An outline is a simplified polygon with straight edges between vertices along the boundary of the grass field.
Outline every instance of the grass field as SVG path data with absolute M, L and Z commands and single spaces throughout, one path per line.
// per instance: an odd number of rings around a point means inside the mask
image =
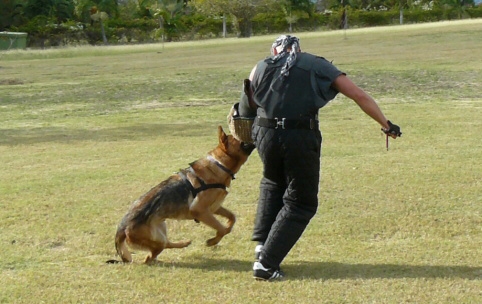
M 108 265 L 103 262 L 115 258 L 114 232 L 131 201 L 174 172 L 206 154 L 217 144 L 216 127 L 221 124 L 227 131 L 226 116 L 232 104 L 239 99 L 242 81 L 257 61 L 267 56 L 273 36 L 120 47 L 88 47 L 0 52 L 0 303 L 482 303 L 482 19 L 465 21 L 300 34 L 302 50 L 324 56 L 338 66 L 377 100 L 387 116 L 402 127 L 403 137 L 391 141 L 388 152 L 379 126 L 359 110 L 354 103 L 341 95 L 320 111 L 320 128 L 324 135 L 319 211 L 282 265 L 288 279 L 274 284 L 253 281 L 251 275 L 254 245 L 250 240 L 262 167 L 255 151 L 233 182 L 225 204 L 239 218 L 232 233 L 213 249 L 203 245 L 215 232 L 192 221 L 172 221 L 168 223 L 171 240 L 193 239 L 190 248 L 163 251 L 156 266 L 141 265 L 145 253 L 136 252 L 133 265 Z

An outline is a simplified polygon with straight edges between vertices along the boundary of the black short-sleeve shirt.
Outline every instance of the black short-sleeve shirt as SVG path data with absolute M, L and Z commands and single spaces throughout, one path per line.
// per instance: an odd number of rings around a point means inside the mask
M 285 63 L 288 55 L 275 62 L 272 57 L 266 59 L 258 62 L 252 83 L 254 94 L 254 102 L 260 107 L 257 113 L 269 118 L 281 117 L 291 119 L 314 118 L 317 114 L 319 109 L 324 106 L 338 94 L 338 91 L 332 87 L 332 83 L 336 78 L 344 73 L 337 69 L 335 66 L 325 59 L 308 53 L 298 53 L 296 61 L 294 65 L 289 71 L 287 76 L 280 75 L 281 69 Z

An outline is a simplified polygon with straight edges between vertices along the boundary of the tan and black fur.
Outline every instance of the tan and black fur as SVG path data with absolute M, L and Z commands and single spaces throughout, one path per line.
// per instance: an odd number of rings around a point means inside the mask
M 236 220 L 235 215 L 227 209 L 221 206 L 227 194 L 226 188 L 229 187 L 234 175 L 247 160 L 255 145 L 240 142 L 231 135 L 226 135 L 220 125 L 218 131 L 219 144 L 203 158 L 191 163 L 190 167 L 171 176 L 134 201 L 129 210 L 119 224 L 115 238 L 115 244 L 116 250 L 123 262 L 132 262 L 132 256 L 127 247 L 150 252 L 145 259 L 145 263 L 155 262 L 157 256 L 166 248 L 182 248 L 190 245 L 191 241 L 172 242 L 168 239 L 167 232 L 166 219 L 175 219 L 180 220 L 189 219 L 201 222 L 216 230 L 216 236 L 206 241 L 208 246 L 216 245 L 226 234 L 230 233 Z M 227 219 L 227 228 L 215 216 L 216 214 Z

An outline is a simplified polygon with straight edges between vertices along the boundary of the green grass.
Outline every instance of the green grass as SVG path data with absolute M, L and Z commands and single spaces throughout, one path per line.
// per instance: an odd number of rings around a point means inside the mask
M 192 239 L 194 244 L 182 250 L 167 250 L 159 256 L 159 266 L 140 265 L 145 253 L 136 252 L 133 265 L 106 265 L 105 260 L 116 258 L 113 242 L 116 227 L 131 201 L 172 173 L 205 154 L 217 144 L 216 127 L 221 124 L 227 130 L 226 116 L 232 104 L 239 99 L 242 81 L 256 62 L 267 55 L 273 36 L 125 47 L 91 47 L 0 52 L 0 239 L 0 303 L 479 303 L 482 298 L 482 137 L 482 60 L 482 19 L 467 21 L 299 34 L 303 50 L 321 55 L 332 61 L 374 97 L 389 118 L 402 127 L 403 137 L 390 141 L 389 152 L 377 124 L 361 112 L 354 103 L 341 95 L 320 111 L 320 125 L 324 138 L 318 213 L 282 265 L 288 280 L 272 285 L 251 280 L 254 243 L 250 241 L 262 166 L 255 151 L 235 179 L 225 204 L 239 218 L 232 233 L 213 249 L 203 243 L 215 233 L 209 228 L 190 221 L 169 221 L 168 226 L 171 240 Z

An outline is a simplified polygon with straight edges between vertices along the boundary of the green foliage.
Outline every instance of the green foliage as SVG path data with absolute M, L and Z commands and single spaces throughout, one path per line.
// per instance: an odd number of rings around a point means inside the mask
M 26 19 L 31 19 L 37 16 L 42 16 L 51 17 L 55 19 L 59 22 L 65 21 L 72 18 L 74 15 L 74 4 L 73 0 L 27 0 L 27 2 L 24 11 Z
M 144 15 L 146 14 L 142 14 L 139 3 L 139 1 L 135 0 L 127 0 L 123 2 L 123 4 L 118 6 L 118 17 L 112 19 L 126 19 L 124 20 L 137 19 L 143 17 L 148 17 Z M 143 8 L 145 9 L 149 8 L 147 6 Z M 149 14 L 150 16 L 150 11 Z
M 379 25 L 390 24 L 392 19 L 392 15 L 386 12 L 366 11 L 361 11 L 357 10 L 349 14 L 349 25 L 352 23 L 357 26 L 364 27 L 375 26 Z
M 109 30 L 109 43 L 115 44 L 116 43 L 129 43 L 150 42 L 154 41 L 151 34 L 160 25 L 154 19 L 144 18 L 137 19 L 111 19 L 106 23 Z
M 64 22 L 59 24 L 55 18 L 56 17 L 48 17 L 43 15 L 39 15 L 29 20 L 29 22 L 15 29 L 18 31 L 28 33 L 28 44 L 38 46 L 42 48 L 56 46 L 75 45 L 80 43 L 85 37 L 84 27 L 81 24 L 71 21 Z
M 108 20 L 108 23 L 109 27 L 115 28 L 136 29 L 147 32 L 152 30 L 159 26 L 159 25 L 156 21 L 156 20 L 148 18 L 140 18 L 138 19 L 133 19 L 129 20 L 123 19 L 112 19 Z
M 180 20 L 180 21 L 185 29 L 188 29 L 185 34 L 186 38 L 190 40 L 200 38 L 200 39 L 214 37 L 219 37 L 222 35 L 223 25 L 222 17 L 213 16 L 211 17 L 198 13 L 194 13 L 191 15 L 183 15 Z M 228 32 L 233 32 L 232 22 L 228 16 L 226 23 Z
M 407 23 L 415 23 L 432 22 L 437 21 L 444 20 L 444 10 L 437 8 L 434 9 L 430 11 L 419 9 L 404 11 L 404 22 Z
M 285 13 L 281 11 L 272 11 L 274 12 L 258 13 L 252 20 L 253 28 L 253 32 L 259 35 L 272 33 L 289 32 L 289 24 Z M 329 15 L 318 13 L 310 15 L 304 12 L 298 12 L 298 19 L 292 24 L 292 31 L 297 32 L 310 31 L 325 28 L 328 23 Z
M 119 3 L 115 0 L 79 0 L 75 2 L 75 10 L 73 10 L 73 0 L 28 0 L 24 6 L 22 0 L 6 0 L 0 4 L 0 28 L 29 29 L 29 47 L 62 45 L 69 42 L 80 43 L 99 44 L 103 40 L 101 24 L 92 19 L 92 10 L 109 14 L 109 20 L 104 20 L 102 25 L 110 44 L 164 41 L 175 41 L 219 37 L 223 26 L 220 17 L 224 13 L 227 17 L 227 25 L 228 35 L 241 37 L 284 32 L 301 32 L 305 31 L 339 29 L 341 22 L 341 1 L 327 2 L 332 11 L 316 12 L 314 4 L 309 1 L 286 0 L 282 1 L 265 0 L 247 1 L 205 0 L 193 1 L 187 5 L 185 1 L 175 0 L 126 0 Z M 345 3 L 348 14 L 348 28 L 368 27 L 398 24 L 400 19 L 400 5 L 403 9 L 403 23 L 414 23 L 482 17 L 481 7 L 471 7 L 471 0 L 461 2 L 453 0 L 434 1 L 388 0 L 351 0 Z M 82 34 L 68 28 L 62 29 L 67 20 L 83 23 Z M 39 15 L 45 16 L 37 20 L 29 17 Z M 48 18 L 49 28 L 42 25 Z M 37 23 L 41 28 L 34 28 Z M 63 39 L 62 32 L 66 35 Z
M 311 14 L 314 10 L 314 4 L 312 1 L 308 0 L 291 0 L 287 1 L 289 2 L 293 10 L 297 10 L 305 12 Z
M 153 5 L 149 8 L 151 16 L 157 19 L 159 23 L 159 31 L 162 36 L 168 41 L 179 40 L 180 35 L 184 30 L 183 25 L 179 21 L 183 13 L 184 6 L 184 2 L 179 0 L 160 0 Z
M 88 1 L 94 4 L 94 5 L 99 11 L 104 12 L 108 14 L 110 18 L 115 18 L 118 16 L 119 10 L 118 4 L 118 0 L 86 0 Z
M 238 37 L 250 37 L 253 33 L 253 20 L 257 14 L 264 13 L 277 6 L 280 6 L 273 0 L 252 0 L 248 1 L 244 0 L 200 0 L 194 1 L 194 5 L 201 11 L 211 14 L 228 14 L 232 15 L 232 20 L 235 24 L 235 28 L 237 32 Z
M 4 0 L 0 2 L 0 31 L 4 31 L 9 28 L 22 25 L 25 21 L 24 20 L 23 12 L 24 8 L 24 4 L 22 0 Z
M 267 12 L 265 13 L 258 13 L 252 20 L 253 26 L 253 30 L 255 33 L 264 34 L 280 32 L 288 32 L 288 25 L 285 16 L 282 12 Z
M 472 18 L 482 18 L 482 5 L 479 5 L 479 6 L 472 8 L 467 8 L 467 12 L 471 19 Z

